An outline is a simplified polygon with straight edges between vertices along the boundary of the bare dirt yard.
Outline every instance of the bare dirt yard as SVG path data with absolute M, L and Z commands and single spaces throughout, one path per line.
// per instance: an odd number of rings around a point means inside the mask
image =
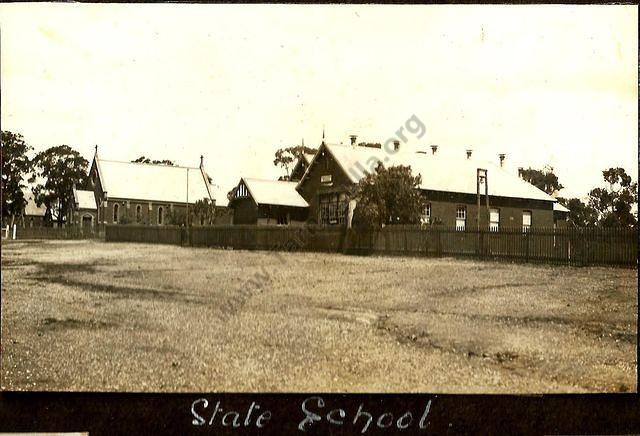
M 268 391 L 518 393 L 636 391 L 637 271 L 632 269 L 559 267 L 443 259 L 387 257 L 362 257 L 314 253 L 283 254 L 90 241 L 15 241 L 2 244 L 2 390 L 190 391 Z M 257 273 L 264 277 L 245 298 L 237 298 L 243 284 Z

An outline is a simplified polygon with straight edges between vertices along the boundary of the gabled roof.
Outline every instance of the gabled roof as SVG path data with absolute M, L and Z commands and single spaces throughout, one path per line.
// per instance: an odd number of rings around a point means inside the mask
M 79 209 L 90 209 L 95 210 L 97 209 L 94 192 L 85 190 L 76 190 L 75 187 L 73 191 L 74 199 L 76 204 Z
M 33 194 L 26 192 L 25 191 L 24 196 L 26 201 L 27 201 L 25 206 L 24 213 L 27 216 L 44 216 L 46 212 L 46 205 L 37 206 L 34 199 Z
M 308 164 L 312 161 L 314 156 L 315 156 L 315 153 L 305 153 L 302 155 L 307 164 Z
M 240 182 L 246 186 L 251 196 L 257 204 L 265 204 L 286 206 L 299 207 L 308 207 L 308 204 L 296 189 L 297 182 L 268 180 L 264 179 L 242 178 Z
M 205 172 L 202 168 L 161 165 L 106 160 L 95 157 L 102 188 L 109 198 L 116 198 L 175 203 L 193 203 L 204 198 L 212 199 L 210 192 L 210 186 Z
M 326 144 L 322 146 L 332 155 L 352 182 L 356 183 L 381 162 L 386 167 L 400 165 L 410 166 L 414 175 L 421 175 L 421 189 L 439 191 L 471 194 L 475 195 L 477 191 L 476 180 L 477 168 L 483 168 L 488 170 L 488 190 L 490 195 L 517 198 L 531 199 L 556 202 L 554 198 L 527 182 L 490 162 L 476 159 L 455 159 L 442 156 L 400 150 L 393 154 L 381 149 L 348 145 Z M 306 174 L 299 183 L 304 183 Z
M 565 207 L 558 202 L 557 202 L 553 204 L 553 209 L 554 211 L 565 212 L 570 212 L 570 210 Z

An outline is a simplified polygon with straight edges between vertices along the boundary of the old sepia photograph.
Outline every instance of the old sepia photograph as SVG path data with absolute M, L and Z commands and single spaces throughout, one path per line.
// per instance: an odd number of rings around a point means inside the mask
M 13 3 L 0 5 L 2 235 L 1 244 L 1 389 L 5 391 L 189 392 L 482 393 L 518 394 L 635 392 L 637 388 L 638 236 L 638 9 L 633 5 L 319 5 Z

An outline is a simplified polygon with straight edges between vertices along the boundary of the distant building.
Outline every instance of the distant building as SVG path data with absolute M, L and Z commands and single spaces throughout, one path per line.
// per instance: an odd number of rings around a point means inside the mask
M 128 162 L 100 159 L 96 151 L 90 170 L 90 177 L 97 207 L 97 221 L 104 224 L 123 224 L 127 223 L 159 226 L 173 223 L 171 219 L 179 214 L 186 216 L 187 205 L 192 206 L 197 200 L 208 199 L 215 202 L 211 192 L 210 179 L 204 168 L 202 156 L 199 167 L 188 167 Z M 198 225 L 198 219 L 192 223 Z
M 309 216 L 317 218 L 321 225 L 345 225 L 352 187 L 368 172 L 372 172 L 380 162 L 387 167 L 397 165 L 410 166 L 414 175 L 421 175 L 420 189 L 428 203 L 423 213 L 423 223 L 438 223 L 461 230 L 478 228 L 477 188 L 477 169 L 487 169 L 490 212 L 486 214 L 485 197 L 481 197 L 480 228 L 498 231 L 502 228 L 552 228 L 566 218 L 568 210 L 557 203 L 556 199 L 503 168 L 504 155 L 500 155 L 500 164 L 473 159 L 470 149 L 465 155 L 453 159 L 438 155 L 436 146 L 431 146 L 431 152 L 413 152 L 402 150 L 397 140 L 391 152 L 380 148 L 355 145 L 353 139 L 351 145 L 322 143 L 295 188 L 309 205 Z M 480 192 L 484 194 L 484 185 Z
M 235 189 L 233 197 L 229 203 L 229 207 L 233 209 L 233 224 L 284 225 L 302 225 L 307 218 L 308 210 L 308 204 L 296 189 L 297 183 L 292 181 L 280 181 L 246 178 L 242 178 Z
M 309 166 L 315 155 L 310 153 L 305 153 L 297 160 L 296 164 L 293 169 L 289 178 L 290 181 L 299 181 L 303 176 Z
M 24 209 L 24 218 L 22 221 L 22 227 L 40 227 L 44 226 L 46 222 L 45 218 L 47 210 L 46 206 L 44 204 L 40 206 L 37 205 L 34 199 L 33 194 L 24 192 L 26 193 L 24 195 L 27 202 Z
M 553 204 L 554 227 L 562 228 L 568 226 L 568 217 L 570 210 L 565 207 L 558 202 Z
M 73 190 L 73 196 L 74 200 L 71 206 L 67 222 L 71 225 L 81 226 L 85 228 L 94 228 L 98 223 L 98 215 L 95 195 L 94 191 L 82 190 L 77 190 L 74 185 Z

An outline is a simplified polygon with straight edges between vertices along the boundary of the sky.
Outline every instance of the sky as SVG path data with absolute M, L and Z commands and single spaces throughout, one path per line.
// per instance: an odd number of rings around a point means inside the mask
M 601 170 L 620 165 L 637 181 L 638 171 L 638 18 L 636 6 L 446 5 L 408 6 L 386 5 L 322 5 L 34 4 L 0 4 L 1 129 L 20 133 L 38 152 L 54 145 L 69 144 L 90 160 L 96 144 L 102 159 L 131 160 L 143 155 L 155 159 L 170 159 L 181 165 L 197 166 L 203 154 L 206 168 L 222 192 L 228 192 L 242 176 L 275 178 L 283 172 L 272 164 L 276 149 L 294 145 L 319 146 L 324 128 L 327 142 L 348 144 L 350 134 L 358 134 L 358 141 L 385 142 L 414 115 L 427 127 L 421 139 L 410 133 L 402 147 L 419 150 L 438 143 L 440 153 L 462 157 L 466 148 L 473 148 L 474 156 L 498 162 L 498 153 L 505 153 L 507 168 L 552 166 L 565 188 L 559 194 L 565 197 L 582 197 L 602 182 Z

